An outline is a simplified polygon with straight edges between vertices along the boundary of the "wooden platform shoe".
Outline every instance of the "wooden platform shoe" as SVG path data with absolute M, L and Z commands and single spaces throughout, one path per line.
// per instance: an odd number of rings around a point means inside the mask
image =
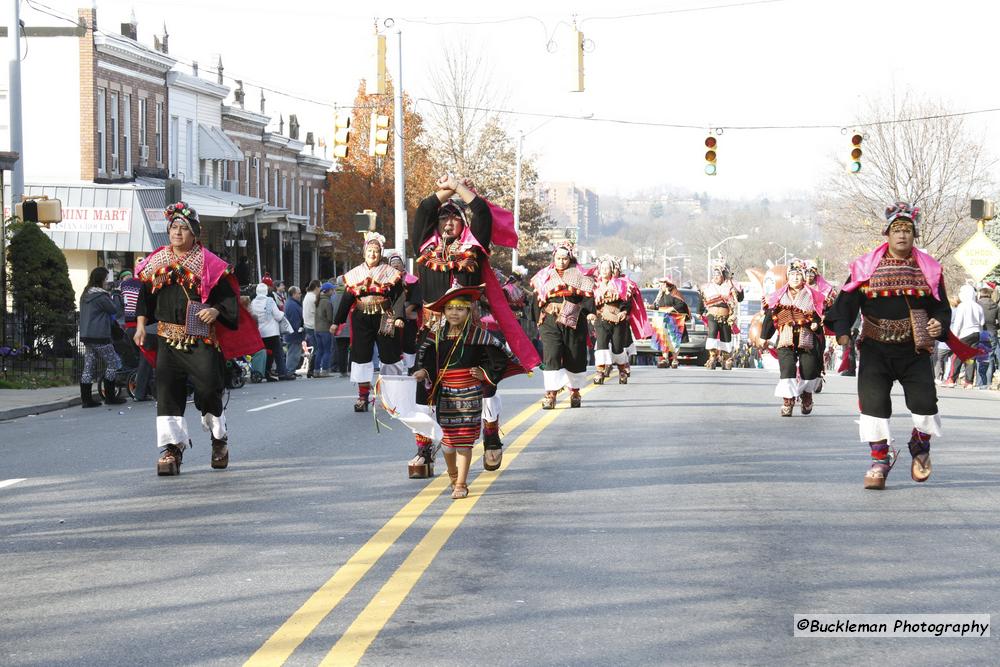
M 163 450 L 157 463 L 157 474 L 160 476 L 175 476 L 179 474 L 183 456 L 183 449 L 179 446 L 175 444 L 168 444 Z
M 416 439 L 418 447 L 416 456 L 408 462 L 408 475 L 410 479 L 420 479 L 429 478 L 434 476 L 434 451 L 432 441 L 424 436 L 417 435 Z

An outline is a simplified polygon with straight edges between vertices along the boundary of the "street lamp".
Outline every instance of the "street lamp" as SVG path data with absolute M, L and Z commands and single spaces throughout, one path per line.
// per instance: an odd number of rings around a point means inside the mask
M 515 172 L 515 184 L 514 207 L 513 213 L 514 221 L 514 230 L 516 236 L 519 232 L 520 214 L 520 193 L 522 177 L 522 158 L 524 141 L 525 137 L 540 129 L 556 118 L 552 117 L 543 122 L 528 132 L 520 131 L 517 144 Z M 512 249 L 512 271 L 518 266 L 519 258 L 518 246 Z
M 783 252 L 783 259 L 782 264 L 787 266 L 787 247 L 779 243 L 771 241 L 772 242 L 768 242 L 768 245 L 775 245 L 782 248 Z
M 746 234 L 729 236 L 709 248 L 707 252 L 706 273 L 706 279 L 711 280 L 711 256 L 713 251 L 728 241 L 733 240 L 745 240 L 750 237 Z
M 667 266 L 667 260 L 686 259 L 690 258 L 690 255 L 680 255 L 678 256 L 663 256 L 663 271 L 666 276 Z M 683 261 L 680 269 L 678 269 L 681 279 L 683 276 Z

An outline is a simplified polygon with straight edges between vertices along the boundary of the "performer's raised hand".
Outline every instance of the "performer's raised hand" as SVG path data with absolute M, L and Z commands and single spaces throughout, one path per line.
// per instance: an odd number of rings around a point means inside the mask
M 425 369 L 417 369 L 412 375 L 413 378 L 418 381 L 425 381 L 429 379 L 429 372 Z
M 933 318 L 929 318 L 927 325 L 927 331 L 930 336 L 936 338 L 941 335 L 943 328 L 941 322 Z

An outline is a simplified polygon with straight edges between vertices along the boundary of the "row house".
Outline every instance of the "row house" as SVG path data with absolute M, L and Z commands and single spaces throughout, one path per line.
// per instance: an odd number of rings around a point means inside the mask
M 103 265 L 117 273 L 167 241 L 163 209 L 166 203 L 165 186 L 168 177 L 180 180 L 182 195 L 202 214 L 205 245 L 234 262 L 244 253 L 258 271 L 298 282 L 334 273 L 321 265 L 318 250 L 332 241 L 323 231 L 322 190 L 331 163 L 302 153 L 310 141 L 299 141 L 297 123 L 290 123 L 289 136 L 266 129 L 271 119 L 259 113 L 241 117 L 243 88 L 237 88 L 235 107 L 224 106 L 231 89 L 223 85 L 220 61 L 216 83 L 179 70 L 177 60 L 169 55 L 166 27 L 151 47 L 140 43 L 135 20 L 122 24 L 117 34 L 98 24 L 96 8 L 78 10 L 79 25 L 64 36 L 34 40 L 22 62 L 25 195 L 45 195 L 62 200 L 65 221 L 45 231 L 65 253 L 74 287 L 80 293 L 92 268 Z M 52 18 L 27 6 L 21 16 L 27 26 L 50 26 Z
M 327 172 L 332 169 L 334 163 L 314 155 L 315 144 L 312 133 L 308 133 L 304 140 L 300 139 L 296 116 L 290 116 L 288 134 L 284 134 L 284 118 L 279 118 L 277 131 L 268 128 L 273 119 L 264 113 L 265 103 L 262 95 L 260 113 L 245 108 L 245 95 L 241 85 L 235 92 L 233 105 L 222 107 L 222 129 L 243 154 L 242 160 L 229 162 L 225 167 L 224 177 L 238 194 L 261 198 L 265 204 L 255 223 L 258 229 L 255 240 L 259 265 L 272 274 L 301 285 L 311 278 L 333 276 L 335 272 L 330 253 L 323 249 L 333 247 L 334 235 L 324 231 L 325 221 L 323 198 Z

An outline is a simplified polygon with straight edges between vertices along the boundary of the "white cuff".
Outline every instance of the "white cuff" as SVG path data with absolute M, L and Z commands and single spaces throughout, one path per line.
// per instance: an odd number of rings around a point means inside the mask
M 708 350 L 716 349 L 725 352 L 731 352 L 733 348 L 733 342 L 723 342 L 718 339 L 712 338 L 706 340 L 705 349 Z
M 819 377 L 811 380 L 800 381 L 799 386 L 799 393 L 815 393 L 816 388 L 820 386 L 823 378 Z
M 779 379 L 774 390 L 774 396 L 780 398 L 797 398 L 800 394 L 799 389 L 800 385 L 798 380 L 795 378 L 788 378 L 786 379 Z
M 408 369 L 413 367 L 415 363 L 416 355 L 408 353 L 403 353 L 403 362 L 406 368 Z
M 557 391 L 563 388 L 566 384 L 566 379 L 562 370 L 543 370 L 543 379 L 545 391 Z
M 360 384 L 365 383 L 371 383 L 374 375 L 374 363 L 370 362 L 362 364 L 355 362 L 351 362 L 351 382 Z
M 499 395 L 497 394 L 491 397 L 484 397 L 482 401 L 482 420 L 490 422 L 494 422 L 498 421 L 501 413 L 502 403 Z
M 184 416 L 157 416 L 157 447 L 162 448 L 169 444 L 173 444 L 179 446 L 183 451 L 187 446 L 189 438 L 186 421 Z
M 596 365 L 608 365 L 612 364 L 612 355 L 610 349 L 599 349 L 594 352 Z
M 624 351 L 620 354 L 612 354 L 612 362 L 615 364 L 625 365 L 628 364 L 629 358 L 627 351 Z
M 892 439 L 889 419 L 883 418 L 879 418 L 867 415 L 861 414 L 859 421 L 859 434 L 861 442 L 876 442 L 884 440 L 889 444 L 892 444 Z
M 942 435 L 940 414 L 930 415 L 922 415 L 912 414 L 912 418 L 914 426 L 917 430 L 929 435 L 938 436 Z
M 218 418 L 210 413 L 202 416 L 202 426 L 205 431 L 211 432 L 213 438 L 219 440 L 227 438 L 227 429 L 225 415 L 224 411 Z
M 568 386 L 572 389 L 580 389 L 586 386 L 587 378 L 588 374 L 586 372 L 578 373 L 571 373 L 567 371 L 565 374 Z
M 380 375 L 406 375 L 404 361 L 400 361 L 390 364 L 383 363 L 380 367 Z

